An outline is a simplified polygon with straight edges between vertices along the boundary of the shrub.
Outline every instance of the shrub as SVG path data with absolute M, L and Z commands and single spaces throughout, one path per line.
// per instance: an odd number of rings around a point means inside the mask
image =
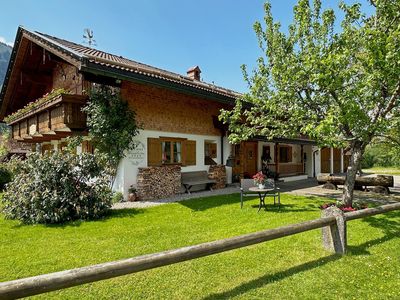
M 101 217 L 111 207 L 111 191 L 109 185 L 109 177 L 101 158 L 95 155 L 86 153 L 79 155 L 75 155 L 68 153 L 53 153 L 43 156 L 33 152 L 25 161 L 13 161 L 14 171 L 14 180 L 8 184 L 2 200 L 4 205 L 3 210 L 6 218 L 17 219 L 29 224 L 38 223 L 59 223 L 79 219 L 92 219 Z
M 3 191 L 5 187 L 5 185 L 9 183 L 12 179 L 12 175 L 10 171 L 5 167 L 4 166 L 0 166 L 0 191 Z
M 112 198 L 112 202 L 113 204 L 116 203 L 123 202 L 124 200 L 123 194 L 121 192 L 117 192 L 113 194 Z

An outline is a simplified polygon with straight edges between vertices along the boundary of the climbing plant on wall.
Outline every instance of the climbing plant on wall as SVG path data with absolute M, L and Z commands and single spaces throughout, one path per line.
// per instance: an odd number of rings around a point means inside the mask
M 96 85 L 89 94 L 89 101 L 83 110 L 87 115 L 87 124 L 89 132 L 89 138 L 96 150 L 105 155 L 110 165 L 114 170 L 114 179 L 116 174 L 119 162 L 124 158 L 127 153 L 135 148 L 135 143 L 134 138 L 139 132 L 139 127 L 136 121 L 136 113 L 131 109 L 126 101 L 122 99 L 118 90 L 109 86 L 101 85 Z

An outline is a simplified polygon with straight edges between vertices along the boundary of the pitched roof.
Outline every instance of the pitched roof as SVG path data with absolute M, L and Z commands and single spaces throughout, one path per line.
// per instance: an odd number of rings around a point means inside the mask
M 90 72 L 87 67 L 90 69 L 97 68 L 103 70 L 117 71 L 129 76 L 129 72 L 132 75 L 138 75 L 146 77 L 150 80 L 155 79 L 177 84 L 182 86 L 223 96 L 233 100 L 242 95 L 232 90 L 201 81 L 194 80 L 189 77 L 158 68 L 129 59 L 75 43 L 39 32 L 33 32 L 20 27 L 19 29 L 29 36 L 34 39 L 38 39 L 49 47 L 53 47 L 81 63 L 81 70 Z

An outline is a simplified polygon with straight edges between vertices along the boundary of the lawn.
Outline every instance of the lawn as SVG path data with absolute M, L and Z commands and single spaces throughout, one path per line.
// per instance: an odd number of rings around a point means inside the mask
M 41 299 L 55 298 L 74 299 L 233 299 L 400 299 L 400 211 L 348 222 L 349 253 L 343 257 L 326 252 L 322 247 L 320 229 L 269 242 L 152 270 L 36 296 Z M 258 199 L 249 197 L 241 211 L 239 201 L 240 197 L 236 194 L 196 199 L 146 209 L 114 211 L 110 217 L 99 221 L 71 223 L 63 226 L 26 226 L 14 221 L 0 219 L 0 281 L 4 281 L 161 251 L 243 234 L 317 218 L 320 216 L 319 205 L 327 201 L 320 198 L 282 195 L 283 205 L 280 210 L 270 204 L 272 199 L 267 200 L 269 210 L 257 212 Z
M 362 169 L 363 172 L 368 173 L 384 174 L 393 175 L 400 175 L 400 167 L 371 167 L 373 168 L 366 169 Z

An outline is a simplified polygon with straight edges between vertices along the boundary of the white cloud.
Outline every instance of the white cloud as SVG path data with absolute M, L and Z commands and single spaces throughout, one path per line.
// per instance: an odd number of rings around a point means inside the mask
M 5 38 L 1 36 L 0 37 L 0 42 L 1 42 L 8 45 L 9 46 L 13 47 L 13 42 L 7 42 Z

